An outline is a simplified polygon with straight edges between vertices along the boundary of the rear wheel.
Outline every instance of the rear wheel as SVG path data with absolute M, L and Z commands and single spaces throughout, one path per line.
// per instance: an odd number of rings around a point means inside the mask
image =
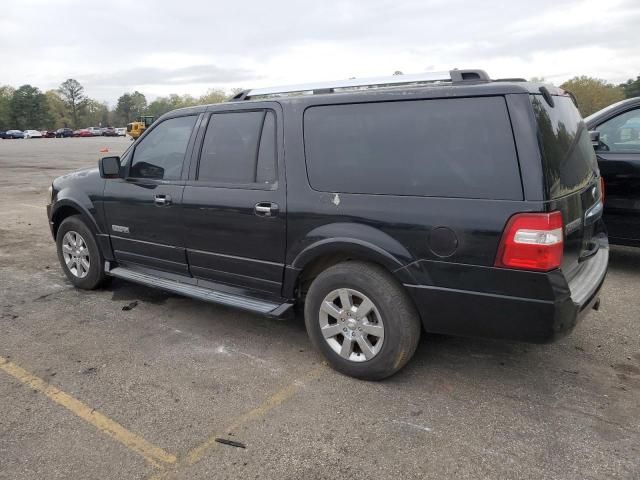
M 401 369 L 413 355 L 417 347 L 421 331 L 420 320 L 413 304 L 407 294 L 394 278 L 379 266 L 360 262 L 346 262 L 331 267 L 320 274 L 310 286 L 305 303 L 305 321 L 308 333 L 315 347 L 323 353 L 333 368 L 347 375 L 366 380 L 378 380 L 389 376 Z
M 76 287 L 90 290 L 98 287 L 107 279 L 104 270 L 104 260 L 93 234 L 79 215 L 75 215 L 66 218 L 61 224 L 57 231 L 56 240 L 59 261 L 67 277 Z

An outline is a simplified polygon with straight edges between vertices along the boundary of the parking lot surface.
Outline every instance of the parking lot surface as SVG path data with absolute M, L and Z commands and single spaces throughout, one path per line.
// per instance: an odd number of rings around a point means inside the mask
M 551 345 L 541 345 L 424 335 L 415 358 L 402 372 L 380 383 L 359 382 L 330 370 L 308 342 L 302 319 L 279 321 L 205 303 L 116 280 L 102 290 L 87 292 L 71 288 L 58 264 L 45 213 L 46 192 L 52 178 L 78 168 L 93 167 L 100 156 L 122 153 L 131 141 L 119 137 L 0 141 L 0 479 L 276 478 L 281 479 L 469 478 L 638 479 L 640 468 L 640 250 L 613 248 L 600 311 L 589 314 L 571 335 Z M 239 442 L 236 446 L 216 442 L 216 438 Z

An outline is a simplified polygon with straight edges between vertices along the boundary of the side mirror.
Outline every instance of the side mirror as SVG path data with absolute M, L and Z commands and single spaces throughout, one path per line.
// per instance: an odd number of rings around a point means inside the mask
M 100 174 L 102 178 L 120 178 L 120 157 L 116 156 L 111 156 L 109 157 L 104 157 L 99 160 L 99 168 Z
M 590 140 L 594 149 L 598 149 L 600 145 L 600 132 L 598 131 L 591 131 L 589 132 L 590 138 Z

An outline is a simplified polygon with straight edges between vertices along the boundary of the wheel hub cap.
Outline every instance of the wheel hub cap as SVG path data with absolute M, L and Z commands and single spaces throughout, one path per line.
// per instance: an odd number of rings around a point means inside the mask
M 384 326 L 382 318 L 375 304 L 364 294 L 354 289 L 342 288 L 330 292 L 322 302 L 319 314 L 319 320 L 322 334 L 329 346 L 338 354 L 349 361 L 360 362 L 370 360 L 378 354 L 382 347 L 384 339 Z
M 90 266 L 90 259 L 89 250 L 85 240 L 81 235 L 74 231 L 69 231 L 63 236 L 62 247 L 62 254 L 66 267 L 75 277 L 82 278 L 86 277 L 89 272 Z

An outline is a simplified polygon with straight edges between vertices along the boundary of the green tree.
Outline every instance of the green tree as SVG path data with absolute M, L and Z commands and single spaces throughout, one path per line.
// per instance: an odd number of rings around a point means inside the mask
M 96 100 L 87 98 L 82 114 L 80 117 L 80 121 L 83 126 L 107 126 L 109 123 L 109 110 L 107 105 Z
M 186 94 L 185 95 L 171 94 L 166 97 L 158 97 L 148 105 L 147 114 L 155 116 L 156 118 L 170 111 L 180 108 L 209 103 L 218 103 L 217 97 L 214 94 L 212 89 L 208 93 L 197 99 L 190 95 Z M 212 99 L 212 101 L 206 101 Z
M 147 109 L 147 113 L 156 117 L 156 118 L 173 109 L 170 104 L 168 97 L 158 97 L 149 104 Z
M 45 93 L 46 100 L 48 105 L 48 109 L 50 113 L 50 124 L 46 127 L 50 130 L 52 130 L 63 127 L 69 127 L 73 125 L 73 121 L 68 111 L 66 102 L 60 97 L 58 90 L 50 90 Z
M 11 118 L 17 128 L 21 130 L 28 129 L 43 129 L 51 122 L 46 96 L 37 88 L 30 85 L 23 85 L 14 92 L 10 102 L 10 106 Z
M 10 104 L 15 90 L 10 86 L 0 86 L 0 129 L 5 130 L 14 128 L 11 124 L 11 108 Z
M 126 123 L 128 123 L 135 119 L 136 117 L 145 113 L 147 108 L 147 103 L 146 98 L 142 93 L 135 91 L 132 93 L 124 93 L 118 100 L 116 110 L 117 116 L 121 118 Z
M 198 98 L 197 104 L 203 105 L 219 103 L 224 102 L 230 96 L 226 92 L 220 89 L 209 89 L 205 94 Z
M 87 99 L 84 91 L 84 87 L 76 80 L 70 78 L 61 84 L 58 90 L 68 109 L 73 123 L 74 128 L 78 128 L 79 117 Z
M 635 79 L 637 80 L 630 79 L 626 82 L 619 86 L 624 90 L 624 94 L 626 98 L 640 97 L 640 75 Z
M 611 104 L 624 99 L 624 90 L 620 87 L 610 84 L 604 80 L 585 76 L 575 77 L 563 83 L 560 87 L 574 94 L 576 98 L 582 116 L 585 117 Z

